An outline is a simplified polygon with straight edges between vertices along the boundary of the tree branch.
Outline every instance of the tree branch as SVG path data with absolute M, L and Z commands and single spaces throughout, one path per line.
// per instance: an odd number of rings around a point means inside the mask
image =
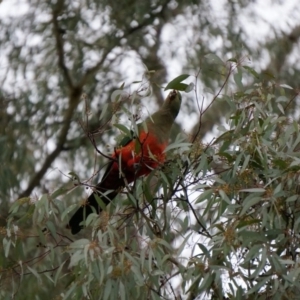
M 46 158 L 40 170 L 34 175 L 30 181 L 26 190 L 19 194 L 18 198 L 28 197 L 31 193 L 35 187 L 39 185 L 41 180 L 53 162 L 64 148 L 64 144 L 65 144 L 72 120 L 73 114 L 77 107 L 82 93 L 82 86 L 74 86 L 73 82 L 69 73 L 69 71 L 65 64 L 64 57 L 63 43 L 57 20 L 58 13 L 61 11 L 63 2 L 59 2 L 60 6 L 55 10 L 53 10 L 53 19 L 54 33 L 56 40 L 56 44 L 58 59 L 58 64 L 60 68 L 64 78 L 68 86 L 70 91 L 69 96 L 69 105 L 65 113 L 64 117 L 63 126 L 58 136 L 56 148 Z
M 74 85 L 68 69 L 65 63 L 64 54 L 64 42 L 62 36 L 61 29 L 59 26 L 57 18 L 59 14 L 62 10 L 64 5 L 64 1 L 58 1 L 58 4 L 56 5 L 56 9 L 53 10 L 53 16 L 52 21 L 53 27 L 53 31 L 56 42 L 56 46 L 58 58 L 58 64 L 62 72 L 64 78 L 69 88 L 73 88 Z
M 72 121 L 73 114 L 76 109 L 79 102 L 81 93 L 81 89 L 74 89 L 71 94 L 69 98 L 69 107 L 65 113 L 64 120 L 64 124 L 62 128 L 58 137 L 57 144 L 55 150 L 47 156 L 41 168 L 33 177 L 30 181 L 28 186 L 26 190 L 19 195 L 18 198 L 28 197 L 31 193 L 34 188 L 39 185 L 41 180 L 53 162 L 63 149 L 63 147 L 67 139 L 67 135 Z

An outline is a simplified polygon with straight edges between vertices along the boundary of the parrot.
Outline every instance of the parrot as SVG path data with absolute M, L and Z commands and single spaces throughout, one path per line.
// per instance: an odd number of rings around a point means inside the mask
M 126 144 L 116 148 L 111 156 L 111 159 L 101 180 L 95 187 L 93 192 L 88 198 L 86 202 L 82 205 L 78 209 L 71 218 L 67 226 L 71 231 L 72 234 L 77 234 L 83 227 L 82 222 L 90 214 L 94 211 L 100 214 L 101 210 L 96 198 L 96 194 L 101 200 L 105 206 L 109 204 L 125 186 L 135 181 L 137 178 L 148 175 L 150 172 L 163 164 L 165 160 L 165 150 L 168 144 L 172 126 L 179 112 L 182 98 L 180 92 L 173 90 L 169 94 L 162 105 L 160 109 L 147 118 L 144 122 L 137 124 L 137 128 L 136 137 L 129 139 Z

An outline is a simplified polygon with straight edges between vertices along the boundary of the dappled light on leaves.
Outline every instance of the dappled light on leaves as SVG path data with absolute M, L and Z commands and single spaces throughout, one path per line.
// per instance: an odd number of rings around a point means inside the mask
M 268 8 L 268 16 L 280 9 L 281 17 L 272 22 L 263 15 L 265 3 L 238 1 L 209 2 L 198 1 L 111 1 L 40 1 L 30 0 L 14 6 L 4 14 L 4 6 L 15 1 L 1 1 L 0 6 L 0 44 L 2 59 L 0 63 L 0 179 L 0 231 L 2 238 L 0 258 L 0 298 L 34 299 L 297 299 L 299 295 L 300 164 L 299 105 L 299 7 L 278 1 Z M 95 199 L 102 211 L 94 209 L 84 219 L 85 228 L 77 235 L 71 235 L 66 226 L 73 213 L 80 207 L 88 206 L 87 200 L 110 163 L 122 164 L 121 156 L 114 156 L 128 141 L 139 138 L 137 134 L 139 125 L 161 106 L 170 90 L 181 90 L 182 104 L 163 153 L 165 160 L 149 166 L 148 176 L 136 176 L 116 188 L 114 201 L 104 201 L 105 193 Z M 146 162 L 142 160 L 132 162 L 133 173 L 138 173 Z M 137 142 L 131 150 L 133 156 L 141 151 L 142 145 Z M 149 122 L 142 125 L 145 133 L 149 132 Z M 120 166 L 115 179 L 121 178 L 123 170 Z M 153 163 L 156 155 L 146 149 Z

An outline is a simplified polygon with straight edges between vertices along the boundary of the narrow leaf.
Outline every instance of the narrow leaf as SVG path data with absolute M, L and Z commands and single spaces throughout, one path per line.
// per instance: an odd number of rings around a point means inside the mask
M 164 90 L 175 89 L 175 90 L 184 91 L 190 86 L 181 82 L 190 76 L 189 74 L 182 74 L 174 79 L 168 83 Z

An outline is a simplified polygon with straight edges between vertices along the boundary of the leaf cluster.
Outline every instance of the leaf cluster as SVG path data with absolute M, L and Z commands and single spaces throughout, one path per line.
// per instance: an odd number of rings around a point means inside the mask
M 3 231 L 3 246 L 1 278 L 1 294 L 4 299 L 9 294 L 19 295 L 36 279 L 44 288 L 37 292 L 40 298 L 51 287 L 55 287 L 51 296 L 66 299 L 98 298 L 103 299 L 170 299 L 185 294 L 191 299 L 198 296 L 220 299 L 225 296 L 230 299 L 269 297 L 282 300 L 284 296 L 297 297 L 300 270 L 298 265 L 299 253 L 300 200 L 299 195 L 299 125 L 286 111 L 290 102 L 294 100 L 293 90 L 285 85 L 279 86 L 272 82 L 264 82 L 245 87 L 237 83 L 243 81 L 237 76 L 255 76 L 255 71 L 229 61 L 229 80 L 232 76 L 239 87 L 234 94 L 224 94 L 220 91 L 213 101 L 225 101 L 230 108 L 220 136 L 208 144 L 204 144 L 195 137 L 189 143 L 180 134 L 167 149 L 168 161 L 158 170 L 126 187 L 101 215 L 91 214 L 86 221 L 87 228 L 75 241 L 62 226 L 69 218 L 69 214 L 77 205 L 69 205 L 61 198 L 69 191 L 62 188 L 42 196 L 34 203 L 28 198 L 21 199 L 11 206 L 7 227 Z M 131 130 L 116 126 L 128 135 Z

